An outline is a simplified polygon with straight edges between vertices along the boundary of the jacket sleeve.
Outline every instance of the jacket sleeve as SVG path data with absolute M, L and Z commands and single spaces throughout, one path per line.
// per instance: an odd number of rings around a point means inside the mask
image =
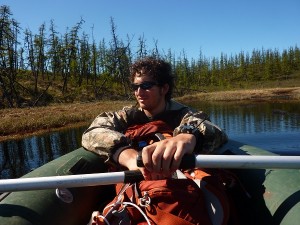
M 199 154 L 200 153 L 208 154 L 209 153 L 213 153 L 213 151 L 220 147 L 229 140 L 225 132 L 220 128 L 216 125 L 210 121 L 209 116 L 205 113 L 201 111 L 197 112 L 193 112 L 189 111 L 183 118 L 179 126 L 175 128 L 173 135 L 175 136 L 180 133 L 182 133 L 181 128 L 181 126 L 185 124 L 194 126 L 195 128 L 199 130 L 200 134 L 199 137 L 197 134 L 197 142 L 196 147 L 194 152 Z
M 112 155 L 118 148 L 123 147 L 129 145 L 130 141 L 126 138 L 123 132 L 127 127 L 127 112 L 130 108 L 125 106 L 122 110 L 115 112 L 106 112 L 102 113 L 96 117 L 87 130 L 83 133 L 82 140 L 82 146 L 88 150 L 95 152 L 101 156 L 103 156 L 108 160 Z

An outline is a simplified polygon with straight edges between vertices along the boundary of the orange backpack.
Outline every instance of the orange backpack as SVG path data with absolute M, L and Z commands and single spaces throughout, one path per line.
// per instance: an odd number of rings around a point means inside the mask
M 229 201 L 226 194 L 224 185 L 218 177 L 207 171 L 199 169 L 192 169 L 184 171 L 177 171 L 177 175 L 178 179 L 171 179 L 144 181 L 133 184 L 116 184 L 116 190 L 117 196 L 103 209 L 102 213 L 95 216 L 90 224 L 125 224 L 136 225 L 148 224 L 154 225 L 159 224 L 182 225 L 226 225 L 229 219 L 230 211 Z M 158 133 L 163 133 L 172 136 L 172 131 L 163 121 L 154 121 L 144 125 L 139 125 L 129 128 L 126 134 L 137 146 L 142 142 L 149 144 L 155 140 L 154 135 Z
M 143 181 L 133 184 L 117 184 L 116 187 L 117 196 L 105 207 L 100 215 L 94 218 L 95 225 L 109 224 L 113 225 L 118 224 L 123 224 L 138 225 L 149 224 L 153 225 L 160 224 L 185 225 L 226 225 L 229 219 L 230 211 L 230 205 L 223 185 L 217 177 L 199 169 L 195 169 L 178 173 L 181 177 L 177 179 L 170 179 L 147 181 Z

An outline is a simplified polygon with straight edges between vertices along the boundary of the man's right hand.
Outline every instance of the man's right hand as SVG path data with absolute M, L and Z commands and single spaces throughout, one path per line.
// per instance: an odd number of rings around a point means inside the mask
M 134 149 L 129 148 L 124 150 L 119 154 L 118 163 L 121 165 L 129 169 L 130 170 L 140 170 L 145 180 L 154 180 L 165 179 L 166 177 L 161 173 L 151 172 L 144 167 L 138 167 L 137 164 L 137 158 L 138 152 Z

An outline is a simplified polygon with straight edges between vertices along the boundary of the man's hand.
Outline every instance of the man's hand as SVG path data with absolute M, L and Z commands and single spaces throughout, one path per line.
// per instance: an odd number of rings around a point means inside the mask
M 178 169 L 181 162 L 182 158 L 185 154 L 189 154 L 193 152 L 196 144 L 196 139 L 194 135 L 190 134 L 179 134 L 177 136 L 159 141 L 152 144 L 143 148 L 142 153 L 143 162 L 146 167 L 138 167 L 136 159 L 137 155 L 137 150 L 129 148 L 121 152 L 118 160 L 119 164 L 126 167 L 130 170 L 140 170 L 144 176 L 145 180 L 152 180 L 163 179 L 169 177 Z
M 178 169 L 181 162 L 182 158 L 185 154 L 191 154 L 196 146 L 196 139 L 193 134 L 189 134 L 183 133 L 185 134 L 178 134 L 177 136 L 159 141 L 152 144 L 143 148 L 142 153 L 143 162 L 147 170 L 152 174 L 159 174 L 165 177 L 169 177 Z

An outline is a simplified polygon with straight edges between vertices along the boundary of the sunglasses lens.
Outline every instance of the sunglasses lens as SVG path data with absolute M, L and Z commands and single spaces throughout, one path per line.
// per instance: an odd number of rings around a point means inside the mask
M 157 84 L 154 82 L 143 82 L 145 83 L 137 84 L 131 84 L 131 86 L 134 91 L 138 90 L 138 88 L 140 88 L 144 90 L 148 90 L 150 89 L 155 85 Z
M 132 90 L 136 91 L 139 87 L 139 85 L 133 84 L 131 84 L 131 86 Z
M 144 90 L 146 90 L 151 88 L 155 85 L 152 83 L 144 83 L 140 84 L 140 87 Z

